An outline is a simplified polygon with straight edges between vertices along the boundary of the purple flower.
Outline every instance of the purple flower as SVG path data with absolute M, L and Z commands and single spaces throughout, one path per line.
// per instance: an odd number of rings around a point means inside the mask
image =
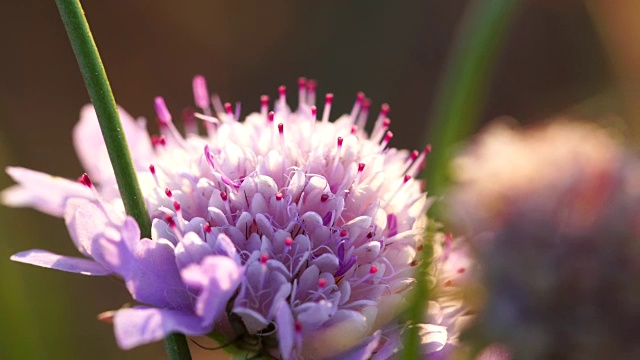
M 114 274 L 121 277 L 139 306 L 117 310 L 113 318 L 117 344 L 126 349 L 158 340 L 174 331 L 196 336 L 213 332 L 245 351 L 287 359 L 317 358 L 366 359 L 381 349 L 385 340 L 382 328 L 394 327 L 393 320 L 404 307 L 404 296 L 413 283 L 413 262 L 425 231 L 428 201 L 415 177 L 427 154 L 387 147 L 393 135 L 388 129 L 388 105 L 383 105 L 370 134 L 365 132 L 371 102 L 359 93 L 351 113 L 329 123 L 333 94 L 327 94 L 323 112 L 317 121 L 315 82 L 300 79 L 298 108 L 292 111 L 286 103 L 286 89 L 281 87 L 272 112 L 267 97 L 263 95 L 261 109 L 240 122 L 240 105 L 222 104 L 217 96 L 210 97 L 204 79 L 198 75 L 193 82 L 195 101 L 201 112 L 183 112 L 185 136 L 178 131 L 162 98 L 154 99 L 161 135 L 149 137 L 144 119 L 134 119 L 121 109 L 120 113 L 149 213 L 152 219 L 151 239 L 141 239 L 137 223 L 125 214 L 92 106 L 85 107 L 73 134 L 77 152 L 88 174 L 75 182 L 20 168 L 7 168 L 7 172 L 19 184 L 2 192 L 4 203 L 13 206 L 29 206 L 65 219 L 72 240 L 85 258 L 66 257 L 35 249 L 14 255 L 12 260 L 88 275 Z M 198 135 L 195 117 L 204 121 L 206 136 Z

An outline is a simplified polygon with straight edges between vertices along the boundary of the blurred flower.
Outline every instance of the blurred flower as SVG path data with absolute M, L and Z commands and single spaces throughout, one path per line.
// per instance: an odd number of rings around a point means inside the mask
M 484 342 L 499 342 L 505 344 L 517 359 L 639 358 L 640 347 L 635 339 L 640 333 L 640 287 L 636 284 L 640 273 L 640 249 L 638 220 L 640 216 L 640 168 L 638 162 L 623 151 L 606 131 L 588 124 L 559 121 L 543 127 L 527 130 L 511 129 L 503 125 L 494 126 L 479 136 L 453 164 L 458 183 L 451 193 L 451 219 L 470 233 L 470 238 L 481 267 L 486 294 L 485 304 L 469 334 Z
M 286 359 L 323 358 L 366 359 L 379 350 L 385 338 L 381 331 L 402 311 L 406 293 L 411 287 L 414 261 L 425 230 L 428 201 L 415 177 L 428 152 L 410 152 L 387 147 L 393 135 L 388 130 L 388 106 L 384 104 L 369 136 L 364 130 L 371 102 L 360 93 L 350 114 L 329 123 L 333 94 L 327 94 L 322 118 L 316 122 L 315 82 L 302 79 L 299 84 L 299 107 L 293 112 L 287 105 L 285 87 L 281 87 L 272 112 L 268 112 L 269 99 L 263 95 L 260 112 L 250 115 L 240 123 L 240 105 L 222 104 L 217 96 L 210 97 L 203 77 L 197 76 L 193 83 L 195 102 L 202 112 L 184 111 L 185 137 L 177 130 L 162 97 L 155 101 L 161 135 L 149 137 L 143 119 L 136 120 L 119 110 L 152 222 L 151 239 L 141 239 L 137 222 L 126 216 L 92 106 L 85 107 L 74 131 L 74 144 L 87 173 L 77 183 L 21 168 L 6 169 L 19 184 L 3 192 L 3 202 L 13 206 L 30 206 L 65 220 L 74 244 L 87 259 L 66 257 L 35 249 L 14 255 L 12 260 L 88 275 L 118 274 L 139 306 L 117 310 L 113 318 L 117 343 L 126 349 L 163 338 L 171 332 L 199 335 L 211 333 L 244 351 Z M 434 341 L 425 335 L 425 343 L 439 351 L 448 340 L 445 331 Z M 195 117 L 203 120 L 207 135 L 200 137 Z

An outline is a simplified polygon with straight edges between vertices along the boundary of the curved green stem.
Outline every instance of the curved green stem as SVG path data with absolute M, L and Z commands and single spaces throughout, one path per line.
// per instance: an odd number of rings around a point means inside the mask
M 430 118 L 434 121 L 434 125 L 425 138 L 433 145 L 433 151 L 430 155 L 427 172 L 427 187 L 430 193 L 440 197 L 445 191 L 449 180 L 448 168 L 455 144 L 470 135 L 475 129 L 495 60 L 507 34 L 508 28 L 521 0 L 472 0 L 466 10 L 459 29 L 435 103 L 434 109 Z M 429 298 L 428 271 L 431 264 L 432 252 L 432 240 L 428 233 L 420 257 L 421 261 L 416 273 L 417 282 L 407 317 L 412 324 L 422 323 Z M 412 326 L 407 331 L 401 359 L 409 360 L 425 358 L 420 350 L 421 341 L 418 327 Z M 431 212 L 440 215 L 440 202 L 437 202 Z
M 151 223 L 142 194 L 117 109 L 116 103 L 109 84 L 108 79 L 81 5 L 79 0 L 55 0 L 65 27 L 91 100 L 94 106 L 105 142 L 126 212 L 136 220 L 139 226 L 142 237 L 150 237 Z M 182 360 L 191 359 L 185 335 L 171 334 L 165 340 L 165 347 L 170 360 Z

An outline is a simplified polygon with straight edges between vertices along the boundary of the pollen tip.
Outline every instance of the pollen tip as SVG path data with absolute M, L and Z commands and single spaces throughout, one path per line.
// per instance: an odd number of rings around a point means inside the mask
M 378 272 L 378 268 L 375 266 L 373 264 L 369 270 L 369 273 L 372 274 L 374 274 Z
M 170 189 L 169 188 L 165 188 L 165 192 L 166 196 L 170 197 L 170 198 L 172 197 L 172 193 Z
M 304 89 L 307 83 L 307 79 L 305 77 L 302 77 L 298 78 L 298 85 L 299 89 Z
M 279 85 L 278 92 L 280 96 L 285 96 L 286 94 L 286 86 L 282 85 L 280 87 Z
M 277 201 L 281 201 L 283 198 L 283 194 L 280 192 L 276 192 L 275 197 L 275 198 Z
M 365 166 L 365 164 L 363 163 L 359 163 L 358 166 L 358 172 L 362 172 L 364 170 Z
M 89 188 L 92 188 L 93 186 L 92 182 L 89 177 L 87 173 L 83 173 L 78 179 L 78 182 Z
M 267 106 L 270 99 L 268 95 L 263 95 L 260 97 L 261 105 L 263 106 Z
M 311 91 L 315 91 L 315 90 L 317 87 L 317 81 L 314 79 L 309 79 L 306 84 L 308 90 Z
M 152 164 L 150 165 L 149 166 L 149 170 L 153 176 L 154 175 L 156 174 L 156 170 L 154 165 Z
M 391 122 L 392 121 L 388 118 L 385 118 L 383 122 L 383 126 L 384 128 L 388 128 L 390 126 Z
M 207 233 L 211 233 L 212 229 L 210 224 L 209 223 L 205 223 L 203 226 L 204 231 Z
M 317 108 L 314 104 L 314 106 L 311 106 L 311 112 L 313 117 L 315 118 L 317 115 Z
M 320 288 L 324 288 L 327 284 L 327 280 L 322 278 L 318 280 L 318 285 Z
M 348 235 L 348 231 L 346 229 L 342 229 L 339 234 L 340 237 L 346 237 Z
M 233 113 L 233 109 L 231 104 L 229 102 L 225 102 L 223 106 L 227 114 L 231 114 Z
M 384 142 L 389 142 L 393 137 L 393 133 L 391 131 L 387 131 L 387 132 L 384 138 Z
M 370 108 L 372 101 L 371 103 L 371 99 L 367 98 L 365 98 L 362 103 L 363 110 L 368 111 Z
M 411 176 L 407 174 L 407 175 L 404 176 L 403 183 L 407 183 L 411 178 Z
M 355 125 L 354 124 L 351 128 L 351 131 L 350 132 L 352 135 L 356 133 L 358 129 L 359 128 Z
M 284 127 L 283 123 L 280 123 L 276 126 L 278 126 L 278 130 L 281 135 L 283 134 L 284 128 Z
M 329 195 L 325 193 L 321 195 L 320 200 L 322 202 L 326 202 L 328 200 L 329 196 Z
M 325 100 L 326 104 L 331 104 L 334 98 L 334 94 L 332 93 L 327 93 L 325 96 Z
M 390 107 L 387 103 L 383 103 L 381 106 L 381 113 L 385 116 L 389 113 L 390 109 Z
M 260 256 L 260 260 L 261 264 L 266 264 L 269 259 L 269 255 L 267 254 L 263 254 Z
M 268 120 L 269 122 L 273 122 L 274 121 L 274 117 L 275 115 L 273 111 L 270 111 L 268 114 Z
M 365 95 L 364 92 L 358 92 L 356 96 L 356 101 L 361 104 L 364 100 L 365 99 Z
M 285 237 L 285 245 L 288 246 L 292 246 L 293 242 L 293 239 L 291 237 L 287 237 L 286 239 Z
M 338 137 L 337 139 L 337 143 L 338 147 L 341 147 L 343 143 L 343 139 L 342 137 Z
M 181 208 L 180 202 L 176 201 L 174 201 L 173 204 L 175 211 L 178 212 L 182 209 Z
M 227 201 L 228 197 L 227 193 L 223 191 L 224 192 L 220 192 L 220 196 L 223 201 Z

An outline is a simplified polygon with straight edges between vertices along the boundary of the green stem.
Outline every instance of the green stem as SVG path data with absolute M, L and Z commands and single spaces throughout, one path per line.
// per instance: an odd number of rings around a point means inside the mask
M 102 133 L 124 205 L 127 214 L 133 217 L 138 223 L 142 237 L 150 238 L 151 222 L 145 204 L 119 116 L 114 98 L 101 59 L 79 0 L 55 0 L 68 35 L 87 89 L 91 100 L 94 106 Z M 172 334 L 165 339 L 165 347 L 170 360 L 175 360 L 191 359 L 187 342 L 185 336 L 180 334 Z
M 510 22 L 519 6 L 521 0 L 472 0 L 466 10 L 458 31 L 457 37 L 449 57 L 447 66 L 430 119 L 434 120 L 434 125 L 425 138 L 430 140 L 434 150 L 430 155 L 427 174 L 427 186 L 431 194 L 443 195 L 449 182 L 449 164 L 453 155 L 454 145 L 468 136 L 475 130 L 495 61 L 506 36 Z M 413 297 L 407 316 L 412 324 L 418 324 L 422 322 L 429 297 L 428 271 L 431 264 L 432 252 L 432 238 L 426 237 L 420 263 L 416 275 L 417 280 Z M 419 328 L 412 326 L 407 331 L 401 359 L 410 360 L 424 358 L 420 350 Z M 440 202 L 437 202 L 431 212 L 440 215 Z
M 176 359 L 183 360 L 192 360 L 191 355 L 189 350 L 188 343 L 186 337 L 182 334 L 174 333 L 167 336 L 164 340 L 165 350 L 169 359 L 172 360 Z
M 444 193 L 450 180 L 449 165 L 457 143 L 470 135 L 476 128 L 483 105 L 496 59 L 507 35 L 509 26 L 522 0 L 473 0 L 466 9 L 440 85 L 430 118 L 434 124 L 425 137 L 432 144 L 434 149 L 429 158 L 427 176 L 427 186 L 430 193 L 440 196 Z M 439 204 L 435 204 L 436 216 Z

